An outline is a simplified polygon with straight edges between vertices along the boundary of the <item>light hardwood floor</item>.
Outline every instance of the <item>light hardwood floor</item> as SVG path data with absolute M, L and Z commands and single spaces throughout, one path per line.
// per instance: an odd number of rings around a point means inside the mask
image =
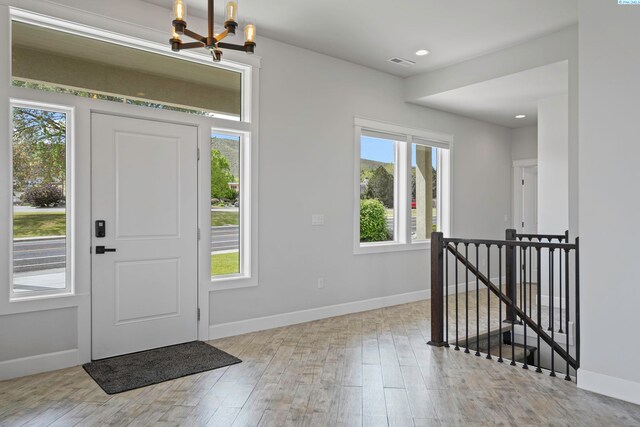
M 106 395 L 80 367 L 0 382 L 0 426 L 69 426 L 114 425 L 149 426 L 153 425 L 218 426 L 321 426 L 527 425 L 605 426 L 640 425 L 640 407 L 580 390 L 571 382 L 489 360 L 449 349 L 428 347 L 430 320 L 429 300 L 212 341 L 213 345 L 241 358 L 244 363 L 112 396 Z

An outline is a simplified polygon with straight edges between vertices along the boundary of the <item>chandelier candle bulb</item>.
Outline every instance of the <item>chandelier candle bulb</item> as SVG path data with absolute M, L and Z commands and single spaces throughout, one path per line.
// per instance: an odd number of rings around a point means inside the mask
M 180 34 L 177 33 L 174 25 L 173 24 L 171 28 L 172 32 L 172 40 L 179 41 L 181 40 L 181 38 Z
M 226 22 L 235 22 L 237 17 L 238 6 L 236 1 L 228 1 L 226 5 L 226 19 L 225 17 Z
M 256 30 L 254 24 L 247 24 L 245 27 L 245 37 L 246 43 L 255 43 Z
M 181 40 L 180 34 L 178 34 L 176 30 L 174 25 L 173 24 L 171 28 L 172 34 L 172 36 L 170 40 L 170 43 L 172 51 L 177 52 L 180 50 Z
M 186 5 L 184 1 L 185 0 L 175 0 L 173 9 L 174 15 L 175 20 L 184 21 L 186 17 Z

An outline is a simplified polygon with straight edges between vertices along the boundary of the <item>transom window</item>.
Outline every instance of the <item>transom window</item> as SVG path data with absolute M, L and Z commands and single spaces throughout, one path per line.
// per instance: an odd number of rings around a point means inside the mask
M 29 88 L 148 107 L 240 121 L 242 113 L 242 74 L 239 72 L 170 56 L 73 34 L 22 22 L 14 21 L 12 25 L 12 86 Z
M 424 248 L 433 231 L 448 231 L 449 175 L 449 142 L 427 138 L 429 133 L 410 130 L 363 120 L 356 120 L 357 184 L 356 234 L 355 253 Z M 367 126 L 357 126 L 360 122 Z

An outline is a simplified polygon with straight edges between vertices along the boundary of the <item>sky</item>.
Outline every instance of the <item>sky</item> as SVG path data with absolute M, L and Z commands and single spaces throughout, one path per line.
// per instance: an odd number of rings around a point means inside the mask
M 392 163 L 394 160 L 394 150 L 393 141 L 385 139 L 366 136 L 361 136 L 361 158 L 386 163 Z M 412 166 L 416 167 L 416 145 L 413 143 L 412 150 Z M 436 168 L 437 158 L 434 154 L 432 157 L 432 166 Z
M 225 139 L 237 141 L 239 141 L 240 137 L 238 136 L 233 135 L 223 134 L 212 132 L 212 138 Z

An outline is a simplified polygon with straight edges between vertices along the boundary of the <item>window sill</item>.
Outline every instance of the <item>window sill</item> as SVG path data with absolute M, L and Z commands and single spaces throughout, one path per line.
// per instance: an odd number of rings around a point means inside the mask
M 237 289 L 259 286 L 258 285 L 257 279 L 249 276 L 239 276 L 230 276 L 222 277 L 210 280 L 209 285 L 209 291 L 219 291 Z
M 13 296 L 9 299 L 9 303 L 17 303 L 33 301 L 38 301 L 52 299 L 68 298 L 75 297 L 77 294 L 71 291 L 65 291 L 63 292 L 57 292 L 27 293 L 25 295 Z
M 422 251 L 430 249 L 430 240 L 411 243 L 384 243 L 359 245 L 354 248 L 354 255 L 359 255 L 383 253 L 410 251 Z

